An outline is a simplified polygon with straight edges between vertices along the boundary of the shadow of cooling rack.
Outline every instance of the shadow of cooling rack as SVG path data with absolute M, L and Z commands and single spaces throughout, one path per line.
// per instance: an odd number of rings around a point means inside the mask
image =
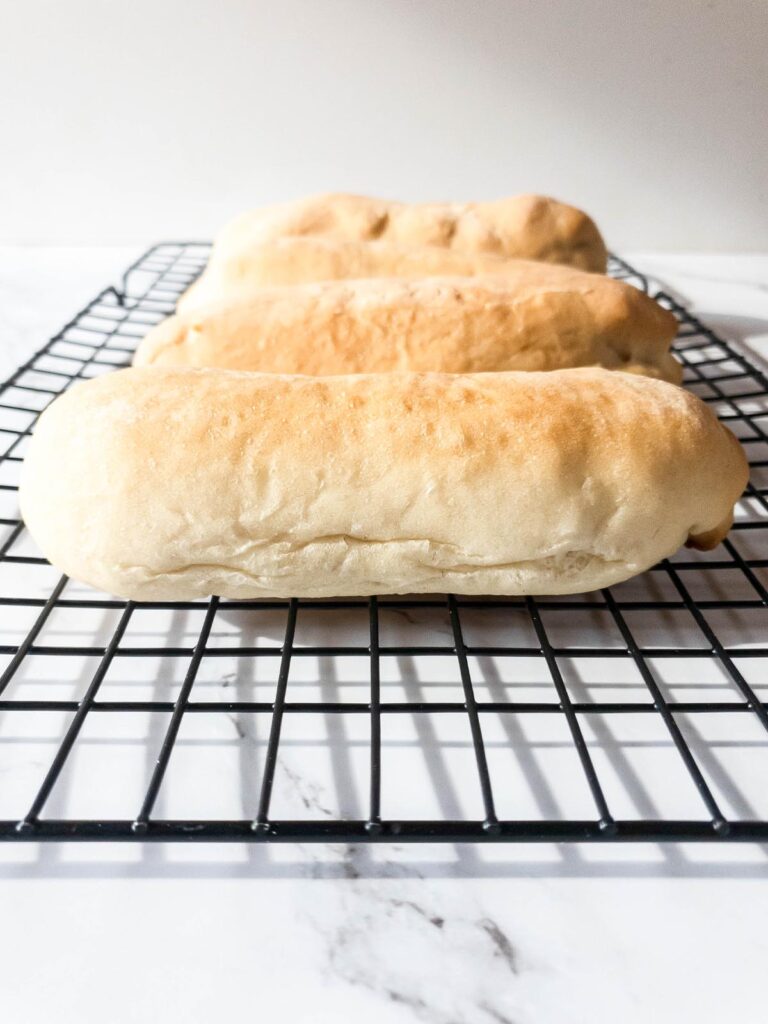
M 166 315 L 207 262 L 208 243 L 156 244 L 127 270 L 119 288 L 107 287 L 1 387 L 0 401 L 0 840 L 251 841 L 723 841 L 768 839 L 767 576 L 768 484 L 768 381 L 756 365 L 623 261 L 613 256 L 609 272 L 649 292 L 681 321 L 675 350 L 685 365 L 685 385 L 713 407 L 745 445 L 753 471 L 731 535 L 714 553 L 682 552 L 634 580 L 601 592 L 562 599 L 474 599 L 451 596 L 319 601 L 192 602 L 139 605 L 113 599 L 60 576 L 36 551 L 19 518 L 16 494 L 19 467 L 38 412 L 72 383 L 125 365 L 143 334 Z

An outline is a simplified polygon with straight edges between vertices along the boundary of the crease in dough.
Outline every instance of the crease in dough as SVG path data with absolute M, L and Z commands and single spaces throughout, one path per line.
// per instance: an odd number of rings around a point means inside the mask
M 568 551 L 562 554 L 506 563 L 456 563 L 444 568 L 438 568 L 429 563 L 407 558 L 409 572 L 400 586 L 393 579 L 379 580 L 372 577 L 364 582 L 382 593 L 444 592 L 446 581 L 465 576 L 476 577 L 479 571 L 489 575 L 504 574 L 519 585 L 524 583 L 524 574 L 534 568 L 545 575 L 559 571 L 579 572 L 599 565 L 605 572 L 615 571 L 621 577 L 636 570 L 631 564 L 619 559 L 609 559 L 590 551 Z M 205 584 L 208 578 L 228 574 L 229 580 L 213 592 L 216 596 L 237 597 L 243 582 L 270 593 L 290 594 L 295 568 L 275 573 L 253 573 L 240 566 L 224 563 L 193 563 L 174 569 L 154 570 L 142 565 L 116 565 L 114 570 L 129 577 L 137 577 L 148 587 L 163 586 L 164 581 L 184 580 L 193 586 L 196 576 Z M 316 587 L 307 597 L 340 596 L 355 596 L 359 591 L 360 582 L 357 578 L 347 594 L 343 574 Z M 201 592 L 212 593 L 207 586 Z M 396 542 L 385 542 L 397 548 Z

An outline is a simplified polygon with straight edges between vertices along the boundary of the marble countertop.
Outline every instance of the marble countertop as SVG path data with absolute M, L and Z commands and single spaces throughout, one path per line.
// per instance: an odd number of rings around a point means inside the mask
M 103 846 L 0 846 L 0 972 L 2 1017 L 11 1024 L 89 1022 L 208 1021 L 262 1015 L 299 1024 L 332 1024 L 364 1018 L 374 1024 L 576 1024 L 692 1020 L 705 1024 L 723 1018 L 748 1024 L 762 1020 L 768 901 L 768 849 L 758 845 L 468 846 Z M 0 377 L 8 374 L 100 288 L 116 279 L 137 252 L 130 249 L 0 249 Z M 663 255 L 627 254 L 722 333 L 768 356 L 768 256 Z M 285 765 L 282 796 L 321 816 L 329 793 L 302 773 L 302 756 Z M 238 770 L 248 770 L 248 734 L 233 721 L 224 741 L 240 750 Z M 18 782 L 0 761 L 0 807 Z M 201 792 L 214 792 L 219 783 L 214 760 L 207 776 L 195 781 Z M 89 796 L 96 803 L 103 781 L 94 775 Z M 124 737 L 127 752 L 138 743 L 138 734 Z M 6 618 L 0 630 L 16 629 Z

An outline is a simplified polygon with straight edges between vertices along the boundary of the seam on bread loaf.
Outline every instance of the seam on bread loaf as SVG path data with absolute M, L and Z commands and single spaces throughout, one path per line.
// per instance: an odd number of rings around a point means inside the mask
M 169 587 L 184 587 L 190 596 L 207 596 L 218 580 L 217 596 L 238 598 L 242 587 L 252 596 L 292 598 L 297 586 L 302 588 L 302 596 L 312 598 L 356 596 L 362 593 L 444 593 L 458 590 L 465 593 L 478 594 L 498 592 L 499 585 L 516 593 L 528 593 L 528 579 L 547 580 L 553 594 L 571 593 L 570 582 L 576 576 L 581 587 L 593 574 L 599 577 L 601 587 L 625 578 L 638 570 L 624 561 L 612 561 L 592 552 L 571 551 L 555 556 L 498 564 L 474 563 L 436 570 L 432 564 L 414 561 L 406 541 L 385 542 L 393 555 L 405 554 L 409 571 L 400 584 L 394 578 L 355 578 L 347 583 L 343 573 L 329 574 L 326 581 L 314 583 L 310 589 L 290 571 L 269 575 L 257 575 L 226 563 L 195 563 L 182 567 L 155 572 L 147 566 L 125 565 L 114 566 L 112 571 L 131 581 L 134 590 L 152 601 L 154 593 L 165 594 Z M 321 545 L 307 544 L 305 548 L 311 556 L 312 549 Z M 362 547 L 376 546 L 370 542 L 359 541 Z M 219 582 L 225 579 L 227 586 L 223 589 Z

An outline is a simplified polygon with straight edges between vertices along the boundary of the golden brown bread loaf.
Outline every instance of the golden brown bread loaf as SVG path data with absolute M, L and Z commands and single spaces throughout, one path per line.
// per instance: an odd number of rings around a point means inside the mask
M 467 375 L 381 374 L 322 378 L 252 374 L 218 370 L 128 369 L 78 384 L 51 404 L 38 421 L 23 469 L 20 497 L 25 522 L 46 557 L 66 574 L 123 597 L 139 600 L 181 600 L 212 594 L 236 598 L 330 596 L 450 591 L 468 594 L 562 594 L 601 588 L 642 571 L 686 543 L 709 548 L 724 537 L 748 473 L 739 444 L 700 400 L 680 388 L 647 378 L 597 369 Z
M 516 260 L 506 277 L 391 279 L 365 279 L 259 289 L 239 302 L 213 304 L 173 316 L 153 329 L 138 347 L 133 365 L 215 367 L 266 372 L 320 375 L 398 371 L 473 372 L 512 370 L 545 370 L 590 365 L 636 372 L 679 383 L 683 369 L 669 352 L 678 325 L 674 316 L 638 290 L 622 282 L 570 268 Z
M 321 281 L 370 278 L 499 275 L 520 275 L 519 261 L 485 253 L 463 252 L 446 248 L 409 246 L 385 241 L 346 241 L 322 237 L 309 236 L 279 238 L 260 241 L 241 256 L 216 258 L 214 254 L 202 276 L 182 295 L 177 304 L 177 312 L 185 312 L 213 302 L 239 301 L 250 296 L 254 290 L 266 286 L 294 285 Z M 535 264 L 545 271 L 547 264 Z
M 223 228 L 216 240 L 216 256 L 246 252 L 256 241 L 279 237 L 314 235 L 350 241 L 384 241 L 413 246 L 439 246 L 467 252 L 479 252 L 567 264 L 587 270 L 605 272 L 607 255 L 605 245 L 595 224 L 584 212 L 551 198 L 538 195 L 521 195 L 490 202 L 460 203 L 407 203 L 349 194 L 321 194 L 251 210 L 237 217 Z

